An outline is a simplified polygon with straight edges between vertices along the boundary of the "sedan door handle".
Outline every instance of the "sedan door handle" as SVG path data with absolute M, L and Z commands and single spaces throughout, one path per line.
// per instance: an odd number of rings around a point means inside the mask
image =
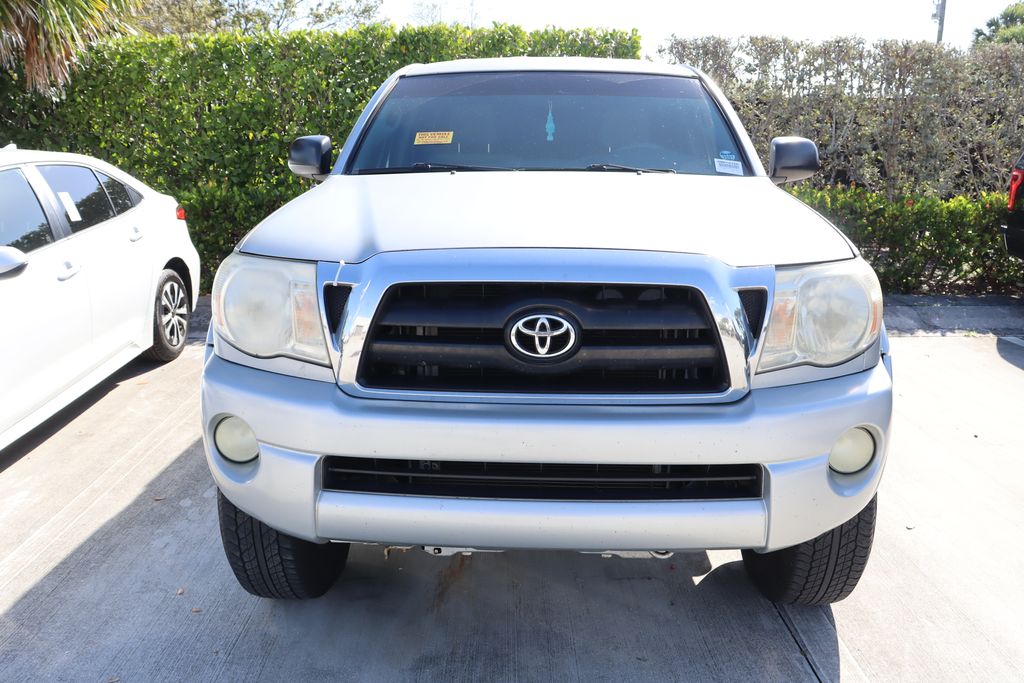
M 80 265 L 73 264 L 69 261 L 65 261 L 64 266 L 65 270 L 61 272 L 57 279 L 60 281 L 65 281 L 76 275 L 81 269 Z
M 130 241 L 135 242 L 141 239 L 145 235 L 138 226 L 133 226 L 132 231 L 130 237 L 129 236 Z

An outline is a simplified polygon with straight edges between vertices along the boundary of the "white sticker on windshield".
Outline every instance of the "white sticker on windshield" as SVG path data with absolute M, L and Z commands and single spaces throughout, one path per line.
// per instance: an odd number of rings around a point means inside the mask
M 66 211 L 71 222 L 78 222 L 82 220 L 82 218 L 76 207 L 74 202 L 68 192 L 58 192 L 57 195 L 61 201 Z
M 714 160 L 717 173 L 722 173 L 736 175 L 743 175 L 743 167 L 740 161 L 720 159 L 716 159 Z

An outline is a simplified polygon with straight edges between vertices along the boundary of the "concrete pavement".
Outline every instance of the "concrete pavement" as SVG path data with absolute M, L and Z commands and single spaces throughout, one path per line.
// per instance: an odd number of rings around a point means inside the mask
M 1024 333 L 1024 302 L 1021 298 L 999 295 L 973 296 L 911 295 L 885 295 L 885 321 L 890 334 L 924 336 L 946 336 L 990 334 L 999 335 L 1019 335 Z
M 288 604 L 252 598 L 237 586 L 223 557 L 216 524 L 215 493 L 199 444 L 198 385 L 203 347 L 196 343 L 178 360 L 162 367 L 137 360 L 0 457 L 0 680 L 116 681 L 225 680 L 531 680 L 632 681 L 695 680 L 1024 680 L 1024 583 L 1017 578 L 1024 561 L 1024 478 L 1017 476 L 1024 445 L 1019 426 L 1024 385 L 1024 346 L 995 336 L 916 336 L 893 338 L 897 383 L 895 435 L 880 499 L 880 521 L 872 560 L 857 592 L 832 608 L 779 608 L 759 597 L 744 576 L 737 551 L 682 554 L 665 561 L 608 559 L 567 553 L 517 552 L 437 559 L 418 552 L 384 555 L 379 548 L 355 547 L 339 584 L 322 600 Z

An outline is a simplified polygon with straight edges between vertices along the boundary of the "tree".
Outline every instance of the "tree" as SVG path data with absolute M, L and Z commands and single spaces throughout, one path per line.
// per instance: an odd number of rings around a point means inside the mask
M 460 6 L 452 6 L 452 3 L 436 2 L 431 2 L 424 0 L 417 0 L 413 7 L 412 19 L 414 24 L 424 26 L 439 24 L 463 25 L 476 29 L 480 23 L 480 15 L 477 9 L 475 0 L 469 0 Z M 463 19 L 458 19 L 457 15 L 462 15 Z
M 146 0 L 137 19 L 138 26 L 149 33 L 183 35 L 222 30 L 238 30 L 244 33 L 256 33 L 266 31 L 285 31 L 298 28 L 333 29 L 344 29 L 374 21 L 378 16 L 381 0 Z
M 44 93 L 53 86 L 64 86 L 77 62 L 76 55 L 83 49 L 102 37 L 131 30 L 126 20 L 137 4 L 139 0 L 0 0 L 0 68 L 11 69 L 22 66 L 27 87 Z
M 1024 43 L 1024 2 L 1019 2 L 1008 6 L 1000 15 L 989 20 L 986 24 L 986 29 L 976 29 L 974 33 L 974 44 L 985 43 L 1007 43 L 1011 42 Z
M 422 1 L 417 2 L 414 8 L 413 18 L 416 23 L 422 25 L 431 25 L 444 23 L 443 14 L 443 9 L 440 3 L 436 2 L 426 2 Z
M 228 24 L 228 14 L 226 4 L 217 0 L 148 0 L 143 3 L 135 20 L 136 26 L 146 32 L 158 35 L 184 35 L 230 28 Z

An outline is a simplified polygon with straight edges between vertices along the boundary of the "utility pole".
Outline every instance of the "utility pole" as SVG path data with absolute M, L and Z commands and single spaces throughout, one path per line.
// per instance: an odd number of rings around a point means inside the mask
M 944 24 L 946 9 L 946 0 L 935 0 L 935 10 L 931 18 L 938 23 L 937 36 L 937 44 L 941 44 L 943 39 Z

